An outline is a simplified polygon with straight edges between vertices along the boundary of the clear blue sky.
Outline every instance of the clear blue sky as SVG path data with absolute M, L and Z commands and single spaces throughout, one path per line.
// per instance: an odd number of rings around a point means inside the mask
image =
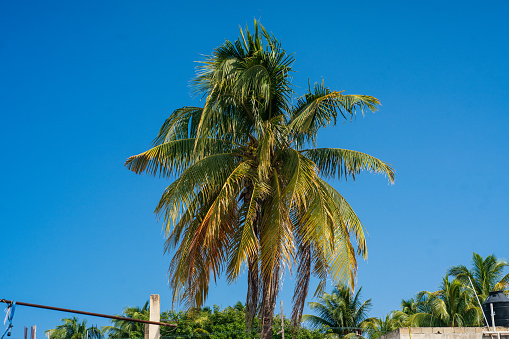
M 360 264 L 358 282 L 366 298 L 373 298 L 372 316 L 382 316 L 399 306 L 400 301 L 421 290 L 435 290 L 449 265 L 469 264 L 472 252 L 508 258 L 509 153 L 507 100 L 509 93 L 507 2 L 437 1 L 342 1 L 320 2 L 298 1 L 205 2 L 199 1 L 39 1 L 1 0 L 0 5 L 0 99 L 2 156 L 1 176 L 1 261 L 0 298 L 113 314 L 128 306 L 142 305 L 152 292 L 161 294 L 163 310 L 171 307 L 166 274 L 169 257 L 163 255 L 162 223 L 151 213 L 168 181 L 130 173 L 123 165 L 127 157 L 145 150 L 166 117 L 177 107 L 201 104 L 190 96 L 189 80 L 193 77 L 196 61 L 226 40 L 237 38 L 239 25 L 251 25 L 255 17 L 279 38 L 286 50 L 296 54 L 294 82 L 298 93 L 303 93 L 309 78 L 312 83 L 324 79 L 329 88 L 378 97 L 383 105 L 380 111 L 330 129 L 320 135 L 319 144 L 363 151 L 393 164 L 397 173 L 394 187 L 383 177 L 363 172 L 355 182 L 333 182 L 353 206 L 369 231 L 369 260 Z M 69 314 L 19 307 L 16 312 L 13 338 L 21 338 L 23 326 L 38 325 L 39 336 Z M 222 282 L 211 289 L 207 304 L 225 307 L 245 298 L 246 282 L 229 287 Z M 281 295 L 289 312 L 293 287 L 291 278 L 286 277 Z M 103 325 L 108 322 L 90 317 L 89 324 Z

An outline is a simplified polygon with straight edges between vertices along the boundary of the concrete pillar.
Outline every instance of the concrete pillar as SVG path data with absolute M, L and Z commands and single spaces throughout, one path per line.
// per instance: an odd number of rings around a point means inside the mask
M 160 320 L 160 296 L 157 294 L 151 294 L 150 299 L 149 320 L 159 322 Z M 145 327 L 145 339 L 159 339 L 160 335 L 160 325 L 146 324 Z M 148 331 L 146 330 L 148 326 Z

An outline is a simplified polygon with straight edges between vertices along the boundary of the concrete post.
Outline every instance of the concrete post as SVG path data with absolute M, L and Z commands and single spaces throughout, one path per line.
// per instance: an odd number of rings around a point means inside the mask
M 149 320 L 159 322 L 160 320 L 160 296 L 157 294 L 151 294 L 150 299 Z M 151 324 L 145 324 L 145 339 L 159 339 L 160 335 L 160 326 Z M 148 326 L 148 331 L 146 330 Z

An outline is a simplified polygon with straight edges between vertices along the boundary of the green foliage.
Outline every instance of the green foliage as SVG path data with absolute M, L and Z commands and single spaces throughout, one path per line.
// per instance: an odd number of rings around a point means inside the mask
M 78 318 L 74 317 L 72 318 L 68 318 L 62 319 L 63 324 L 59 325 L 54 329 L 48 330 L 44 333 L 49 334 L 50 339 L 84 339 L 88 338 L 93 339 L 102 339 L 104 336 L 103 332 L 96 327 L 86 327 L 86 320 L 79 322 Z
M 284 327 L 285 338 L 304 339 L 323 339 L 323 333 L 319 330 L 302 327 L 297 328 L 288 318 L 284 317 L 283 321 Z M 272 339 L 282 339 L 281 326 L 281 317 L 279 313 L 273 318 L 272 335 Z
M 440 327 L 447 327 L 458 326 L 462 327 L 483 326 L 483 315 L 471 286 L 470 279 L 479 297 L 481 304 L 491 291 L 502 290 L 508 295 L 509 279 L 509 274 L 504 274 L 504 270 L 509 264 L 506 260 L 499 259 L 494 255 L 490 255 L 485 258 L 474 252 L 472 256 L 472 269 L 468 269 L 465 265 L 451 266 L 444 277 L 438 290 L 433 292 L 427 291 L 421 291 L 413 298 L 402 300 L 401 311 L 394 311 L 387 316 L 385 321 L 379 320 L 369 325 L 373 329 L 372 338 L 376 337 L 385 331 L 391 328 L 392 324 L 398 324 L 402 326 L 425 327 L 435 326 Z M 391 323 L 390 327 L 384 324 Z M 455 278 L 450 280 L 449 276 Z
M 503 273 L 504 268 L 509 266 L 509 264 L 506 260 L 498 259 L 493 255 L 489 255 L 484 259 L 478 254 L 474 252 L 472 256 L 472 269 L 468 269 L 465 265 L 454 266 L 449 269 L 447 274 L 456 277 L 464 286 L 471 287 L 469 279 L 471 280 L 475 290 L 481 300 L 481 304 L 485 300 L 491 291 L 495 291 L 502 290 L 507 291 L 509 288 L 509 273 L 505 275 Z
M 400 311 L 393 311 L 386 315 L 385 319 L 379 318 L 370 318 L 363 322 L 362 329 L 366 332 L 366 336 L 372 339 L 377 338 L 390 332 L 406 325 L 408 317 L 404 312 Z
M 227 307 L 222 310 L 215 304 L 212 310 L 208 307 L 193 311 L 183 312 L 169 312 L 170 319 L 178 323 L 177 328 L 164 335 L 179 338 L 183 338 L 191 336 L 212 338 L 216 339 L 231 338 L 246 338 L 245 325 L 245 312 L 242 303 L 238 303 L 233 307 Z
M 145 324 L 137 322 L 133 322 L 124 320 L 112 319 L 111 321 L 113 325 L 111 326 L 103 326 L 102 331 L 111 339 L 134 338 L 143 338 L 145 331 Z M 126 307 L 123 312 L 122 317 L 144 320 L 149 320 L 149 302 L 147 301 L 142 308 L 138 307 Z M 165 319 L 166 314 L 162 314 L 161 319 Z
M 354 295 L 351 289 L 343 285 L 337 285 L 334 289 L 331 294 L 323 293 L 318 302 L 312 302 L 308 303 L 310 308 L 315 311 L 316 315 L 303 315 L 303 322 L 308 323 L 312 328 L 321 330 L 325 333 L 336 334 L 342 337 L 354 332 L 354 329 L 363 327 L 368 320 L 367 316 L 372 305 L 371 299 L 361 302 L 361 287 Z
M 482 314 L 480 310 L 476 305 L 475 298 L 471 290 L 461 284 L 459 280 L 455 279 L 451 281 L 447 275 L 443 279 L 439 290 L 434 292 L 422 291 L 417 294 L 416 299 L 422 304 L 421 309 L 428 311 L 413 314 L 409 317 L 408 322 L 411 326 L 424 327 L 434 326 L 441 327 L 458 327 L 481 326 L 482 320 Z
M 161 313 L 161 319 L 178 324 L 177 328 L 164 327 L 160 327 L 161 338 L 193 338 L 234 339 L 259 338 L 259 326 L 255 325 L 253 329 L 248 335 L 245 329 L 245 307 L 240 301 L 232 307 L 221 308 L 215 304 L 212 309 L 208 307 L 186 311 L 166 311 Z M 112 326 L 105 326 L 103 329 L 109 339 L 120 339 L 124 338 L 141 339 L 144 337 L 144 324 L 121 320 L 111 319 Z M 149 316 L 147 302 L 143 308 L 135 307 L 127 307 L 121 316 L 148 320 Z M 305 328 L 301 328 L 296 338 L 301 339 L 317 339 L 323 336 L 319 331 Z M 289 319 L 284 318 L 285 334 L 285 338 L 291 338 L 296 329 Z M 273 329 L 273 338 L 277 339 L 282 337 L 280 333 L 281 327 L 279 314 L 274 318 Z M 256 325 L 259 320 L 255 318 Z

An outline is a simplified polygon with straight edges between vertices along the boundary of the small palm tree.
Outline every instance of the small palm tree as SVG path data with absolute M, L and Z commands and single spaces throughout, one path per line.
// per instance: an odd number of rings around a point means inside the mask
M 413 297 L 409 299 L 403 299 L 401 303 L 402 312 L 408 315 L 412 315 L 416 313 L 418 313 L 418 304 Z
M 367 319 L 368 312 L 372 305 L 370 299 L 361 303 L 361 288 L 353 295 L 351 289 L 343 285 L 337 285 L 334 289 L 331 294 L 323 293 L 318 302 L 308 302 L 309 307 L 317 313 L 317 315 L 303 315 L 303 322 L 307 322 L 312 328 L 321 329 L 325 331 L 342 337 L 354 333 L 354 330 L 362 327 Z
M 439 290 L 434 292 L 422 291 L 417 294 L 417 299 L 420 304 L 419 306 L 420 312 L 411 315 L 408 321 L 409 326 L 426 327 L 434 326 L 451 327 L 480 326 L 482 321 L 482 314 L 480 308 L 475 306 L 473 293 L 467 288 L 457 279 L 452 280 L 446 275 L 443 279 Z
M 113 326 L 106 326 L 102 327 L 102 331 L 107 334 L 110 339 L 133 338 L 143 338 L 145 330 L 145 324 L 141 323 L 124 320 L 116 319 L 111 320 Z M 149 320 L 149 302 L 147 301 L 142 308 L 138 307 L 126 307 L 123 312 L 122 317 L 144 320 Z
M 408 316 L 412 316 L 416 314 L 422 313 L 427 314 L 432 314 L 433 310 L 431 305 L 426 294 L 418 293 L 415 298 L 403 299 L 401 303 L 402 312 Z
M 92 326 L 87 328 L 86 323 L 86 319 L 79 323 L 79 319 L 75 317 L 71 318 L 62 319 L 63 324 L 58 326 L 54 329 L 51 329 L 44 332 L 49 335 L 50 339 L 102 339 L 104 336 L 103 332 L 96 327 Z
M 401 311 L 393 311 L 386 315 L 385 319 L 379 318 L 372 318 L 366 319 L 363 323 L 362 327 L 364 331 L 366 331 L 367 335 L 370 339 L 374 339 L 386 334 L 401 327 L 405 326 L 406 322 L 408 318 L 408 315 Z
M 484 259 L 478 254 L 474 252 L 472 256 L 472 270 L 463 265 L 450 267 L 447 273 L 460 281 L 461 283 L 470 288 L 470 283 L 469 279 L 471 279 L 475 290 L 482 302 L 486 299 L 491 291 L 496 291 L 501 290 L 506 292 L 509 288 L 509 273 L 504 276 L 504 268 L 509 266 L 509 262 L 502 259 L 498 259 L 493 255 L 489 255 Z

